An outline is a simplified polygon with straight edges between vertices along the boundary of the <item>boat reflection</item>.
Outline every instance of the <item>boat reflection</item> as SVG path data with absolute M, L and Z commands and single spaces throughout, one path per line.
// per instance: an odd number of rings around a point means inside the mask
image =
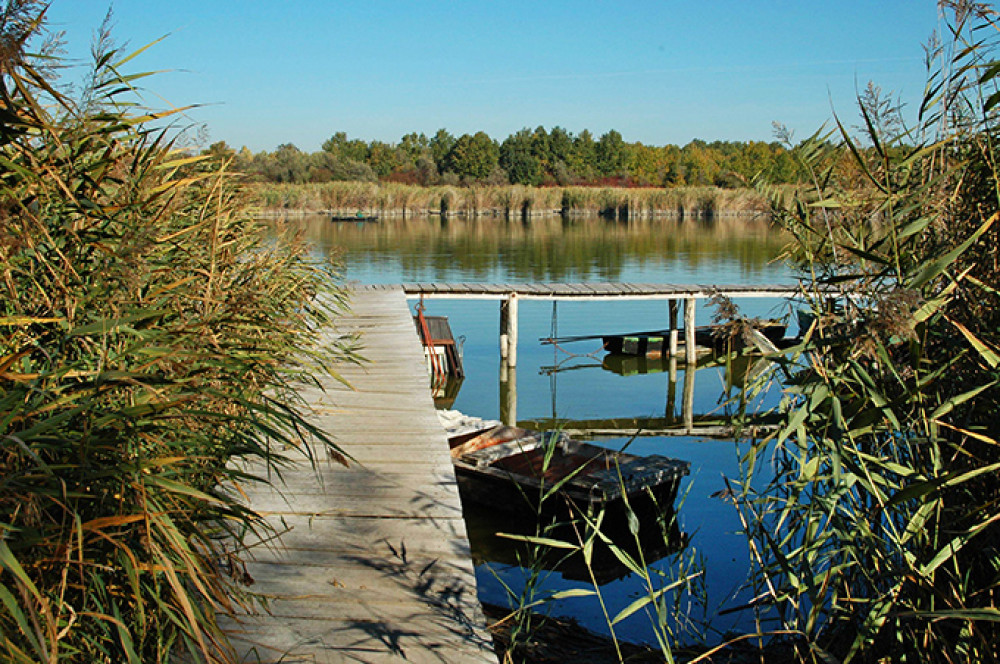
M 541 546 L 542 552 L 532 560 L 532 544 L 502 535 L 533 537 L 537 535 L 577 545 L 587 534 L 582 519 L 571 520 L 569 509 L 544 514 L 540 526 L 536 514 L 498 510 L 463 496 L 466 526 L 475 564 L 488 564 L 529 567 L 534 563 L 544 569 L 560 575 L 566 580 L 589 582 L 594 579 L 600 586 L 628 576 L 632 571 L 599 537 L 595 543 L 589 568 L 579 550 Z M 688 538 L 679 529 L 673 504 L 677 494 L 676 483 L 671 491 L 653 499 L 636 501 L 631 510 L 635 518 L 631 520 L 621 503 L 609 506 L 602 521 L 601 532 L 620 550 L 638 561 L 640 548 L 647 566 L 686 547 Z M 634 535 L 628 527 L 631 522 L 638 531 Z
M 464 381 L 464 377 L 459 377 L 451 375 L 432 377 L 431 388 L 432 397 L 434 402 L 435 408 L 439 410 L 445 410 L 453 408 L 462 385 Z

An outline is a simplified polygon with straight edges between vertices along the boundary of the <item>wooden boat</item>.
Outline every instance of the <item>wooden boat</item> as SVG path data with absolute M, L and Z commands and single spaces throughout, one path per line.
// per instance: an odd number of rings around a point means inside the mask
M 542 433 L 500 425 L 478 432 L 471 432 L 450 438 L 452 460 L 463 498 L 506 511 L 538 510 L 542 491 L 560 484 L 557 496 L 540 507 L 565 505 L 566 499 L 583 512 L 602 509 L 618 512 L 624 509 L 625 498 L 634 509 L 672 503 L 680 478 L 689 473 L 690 463 L 657 455 L 638 456 L 574 440 L 560 433 Z
M 378 215 L 365 215 L 361 214 L 357 215 L 342 215 L 332 214 L 330 217 L 330 221 L 335 222 L 374 222 L 378 221 Z
M 654 357 L 669 355 L 670 329 L 613 335 L 605 335 L 601 337 L 604 349 L 610 353 L 615 354 Z M 695 331 L 695 343 L 699 346 L 716 351 L 724 351 L 728 348 L 735 349 L 743 347 L 745 343 L 737 327 L 731 324 L 698 327 Z M 779 321 L 766 321 L 755 328 L 767 339 L 776 345 L 785 335 L 786 325 Z M 682 330 L 678 335 L 683 338 Z

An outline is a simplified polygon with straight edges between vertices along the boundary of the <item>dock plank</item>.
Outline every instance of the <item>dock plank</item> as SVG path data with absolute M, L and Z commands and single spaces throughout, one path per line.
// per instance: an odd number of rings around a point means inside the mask
M 708 298 L 717 293 L 733 297 L 763 297 L 786 298 L 800 296 L 800 287 L 796 284 L 759 284 L 755 285 L 707 284 L 631 283 L 616 282 L 552 283 L 454 283 L 441 282 L 433 284 L 407 283 L 399 285 L 409 297 L 423 296 L 432 297 L 480 297 L 493 300 L 498 296 L 512 293 L 537 299 L 554 298 L 588 299 L 588 297 L 605 299 L 609 297 L 636 298 L 662 297 L 667 298 L 683 295 L 688 295 L 698 298 Z
M 322 663 L 357 662 L 497 662 L 477 597 L 475 577 L 458 491 L 445 434 L 434 412 L 424 358 L 402 287 L 356 290 L 352 294 L 351 313 L 337 320 L 330 336 L 359 334 L 366 363 L 336 367 L 337 373 L 351 384 L 350 388 L 331 377 L 322 381 L 322 389 L 307 388 L 301 393 L 311 408 L 311 421 L 330 435 L 353 460 L 347 468 L 328 458 L 326 451 L 314 445 L 283 451 L 289 461 L 273 487 L 249 484 L 240 487 L 249 502 L 281 536 L 277 547 L 266 541 L 253 548 L 256 556 L 246 567 L 254 591 L 269 599 L 268 610 L 244 614 L 240 624 L 224 623 L 243 662 Z M 432 292 L 438 284 L 418 284 Z

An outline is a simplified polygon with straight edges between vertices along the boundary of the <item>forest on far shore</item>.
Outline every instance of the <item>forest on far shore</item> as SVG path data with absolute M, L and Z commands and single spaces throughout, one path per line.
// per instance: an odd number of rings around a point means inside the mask
M 443 128 L 430 137 L 422 133 L 408 133 L 397 143 L 353 139 L 339 131 L 324 142 L 319 152 L 307 153 L 290 144 L 279 145 L 274 151 L 254 153 L 245 147 L 237 151 L 222 141 L 211 144 L 203 153 L 233 159 L 233 168 L 257 182 L 304 184 L 340 181 L 394 182 L 424 186 L 486 184 L 490 185 L 660 187 L 690 186 L 745 187 L 758 175 L 773 183 L 795 182 L 800 174 L 791 153 L 782 142 L 693 141 L 682 147 L 674 145 L 651 146 L 638 142 L 626 142 L 618 131 L 611 130 L 596 139 L 588 129 L 575 134 L 557 126 L 548 131 L 542 125 L 533 130 L 525 128 L 498 142 L 482 131 L 456 137 Z

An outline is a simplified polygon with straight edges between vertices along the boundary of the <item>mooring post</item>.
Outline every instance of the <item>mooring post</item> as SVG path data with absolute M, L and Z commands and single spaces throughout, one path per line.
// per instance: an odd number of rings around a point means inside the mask
M 677 359 L 672 353 L 669 359 L 668 382 L 667 404 L 666 417 L 669 424 L 674 424 L 676 413 L 676 395 L 677 373 Z
M 696 299 L 693 297 L 686 297 L 684 311 L 685 329 L 686 360 L 688 365 L 693 365 L 697 362 L 695 340 L 695 319 Z
M 502 366 L 506 366 L 507 362 L 509 347 L 509 341 L 507 331 L 509 325 L 508 321 L 509 315 L 508 304 L 507 300 L 501 300 L 500 307 L 500 321 L 499 338 L 500 354 L 502 362 Z
M 669 311 L 669 358 L 676 358 L 678 344 L 678 302 L 675 298 L 668 301 Z
M 689 431 L 693 429 L 694 419 L 694 386 L 696 370 L 696 365 L 689 362 L 685 368 L 682 411 L 684 427 Z
M 516 368 L 507 364 L 506 362 L 502 362 L 500 368 L 500 380 L 499 387 L 500 401 L 499 408 L 501 421 L 504 425 L 513 427 L 517 425 L 517 389 Z
M 518 299 L 516 293 L 511 293 L 505 300 L 501 301 L 500 324 L 500 346 L 501 358 L 511 367 L 515 367 L 517 362 L 518 309 Z

